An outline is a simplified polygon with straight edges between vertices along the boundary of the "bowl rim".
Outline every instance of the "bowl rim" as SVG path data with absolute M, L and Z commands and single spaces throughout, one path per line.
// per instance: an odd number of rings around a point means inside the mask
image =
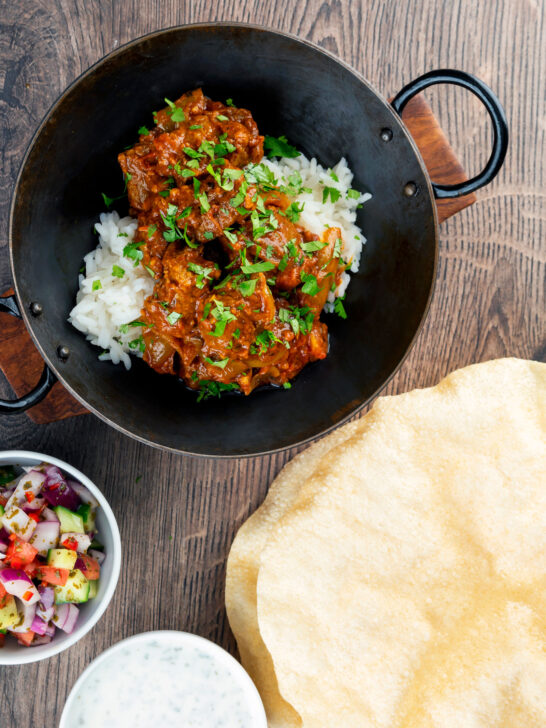
M 86 487 L 98 501 L 110 528 L 113 542 L 112 557 L 112 574 L 95 613 L 83 622 L 60 644 L 56 644 L 55 638 L 48 644 L 26 649 L 21 648 L 21 657 L 18 653 L 7 655 L 0 649 L 0 666 L 19 665 L 32 663 L 47 659 L 71 647 L 92 629 L 102 616 L 109 604 L 116 588 L 120 573 L 122 548 L 119 530 L 115 516 L 107 500 L 98 487 L 78 469 L 59 459 L 42 453 L 24 450 L 1 450 L 0 455 L 0 465 L 19 462 L 25 460 L 37 465 L 44 462 L 54 465 L 67 472 L 76 480 Z
M 98 67 L 144 41 L 183 30 L 215 28 L 221 27 L 259 31 L 297 42 L 326 57 L 352 74 L 380 100 L 391 114 L 393 122 L 404 135 L 412 148 L 425 180 L 427 194 L 431 202 L 435 243 L 431 282 L 426 302 L 419 322 L 404 352 L 390 374 L 369 397 L 361 402 L 338 420 L 321 431 L 289 444 L 253 452 L 224 454 L 195 452 L 153 441 L 124 427 L 91 405 L 64 379 L 61 366 L 45 352 L 33 330 L 31 316 L 24 305 L 19 306 L 24 324 L 43 360 L 66 390 L 91 413 L 119 432 L 139 442 L 163 451 L 191 457 L 224 460 L 255 458 L 282 452 L 314 442 L 356 417 L 367 406 L 384 390 L 399 371 L 411 352 L 427 320 L 437 283 L 439 258 L 439 224 L 437 206 L 430 176 L 418 147 L 407 127 L 384 95 L 375 88 L 360 72 L 337 55 L 306 39 L 291 33 L 264 25 L 229 20 L 225 21 L 208 21 L 168 26 L 134 38 L 102 56 L 75 78 L 58 96 L 45 113 L 27 145 L 18 170 L 12 194 L 8 218 L 8 252 L 13 285 L 19 304 L 23 301 L 20 284 L 16 276 L 13 249 L 13 235 L 15 223 L 15 209 L 22 175 L 31 152 L 40 134 L 57 108 L 68 94 L 84 79 L 94 73 Z
M 237 682 L 242 686 L 246 697 L 251 697 L 252 718 L 259 721 L 254 724 L 254 728 L 267 728 L 267 718 L 261 697 L 253 681 L 240 662 L 222 647 L 213 641 L 199 635 L 183 631 L 165 629 L 167 630 L 152 630 L 135 634 L 119 641 L 109 647 L 94 658 L 81 673 L 68 694 L 60 717 L 59 728 L 69 728 L 67 721 L 71 707 L 79 690 L 95 668 L 129 643 L 136 643 L 144 641 L 153 636 L 160 639 L 177 640 L 187 645 L 199 646 L 229 668 L 233 672 Z

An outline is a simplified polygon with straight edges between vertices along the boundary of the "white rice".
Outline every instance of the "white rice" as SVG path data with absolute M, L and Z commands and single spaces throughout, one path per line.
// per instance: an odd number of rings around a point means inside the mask
M 121 327 L 139 318 L 144 300 L 153 291 L 154 281 L 144 267 L 139 264 L 135 267 L 133 261 L 123 256 L 124 246 L 133 241 L 138 221 L 129 217 L 120 218 L 116 211 L 100 214 L 100 222 L 94 226 L 99 236 L 99 246 L 85 257 L 85 274 L 80 275 L 76 306 L 71 311 L 69 321 L 79 330 L 83 332 L 91 343 L 102 348 L 101 359 L 124 364 L 128 370 L 131 366 L 130 354 L 142 356 L 137 341 L 142 334 L 142 327 L 132 326 L 122 332 Z M 297 172 L 301 177 L 303 187 L 310 188 L 311 192 L 302 192 L 293 198 L 303 210 L 299 219 L 300 224 L 311 232 L 320 236 L 326 227 L 340 227 L 343 239 L 342 258 L 349 266 L 335 292 L 330 292 L 325 311 L 332 311 L 335 298 L 344 295 L 350 280 L 349 272 L 358 272 L 362 248 L 366 240 L 356 222 L 357 207 L 370 198 L 370 194 L 364 193 L 356 197 L 347 197 L 354 176 L 343 157 L 332 170 L 323 168 L 315 158 L 309 159 L 302 154 L 296 158 L 284 158 L 280 160 L 263 160 L 281 184 L 288 184 L 290 176 Z M 330 194 L 323 203 L 324 187 L 334 188 L 340 192 L 339 198 L 333 203 Z M 112 275 L 114 265 L 124 270 L 122 278 Z
M 354 176 L 344 157 L 331 169 L 324 169 L 315 158 L 309 159 L 302 154 L 295 158 L 284 158 L 280 160 L 269 160 L 264 158 L 263 163 L 269 167 L 282 184 L 287 184 L 289 176 L 297 172 L 301 177 L 303 187 L 312 190 L 298 195 L 293 198 L 303 209 L 298 222 L 309 231 L 320 236 L 326 227 L 337 227 L 341 229 L 343 242 L 342 259 L 351 266 L 342 276 L 342 280 L 335 292 L 331 292 L 325 310 L 332 310 L 332 304 L 335 299 L 344 295 L 350 280 L 349 272 L 358 272 L 362 248 L 366 241 L 361 230 L 356 224 L 357 207 L 372 197 L 370 193 L 363 193 L 356 197 L 347 197 Z M 323 203 L 324 187 L 334 188 L 340 192 L 340 197 L 333 203 L 330 194 Z
M 122 362 L 128 370 L 132 366 L 129 353 L 142 356 L 139 347 L 129 347 L 130 341 L 136 341 L 142 334 L 142 327 L 130 327 L 126 333 L 122 333 L 120 326 L 139 319 L 144 299 L 153 292 L 154 282 L 147 270 L 141 265 L 134 266 L 134 262 L 123 255 L 124 246 L 133 241 L 138 222 L 130 217 L 120 218 L 117 212 L 101 213 L 95 228 L 99 235 L 99 246 L 84 257 L 85 273 L 80 275 L 76 306 L 71 311 L 69 321 L 79 330 L 83 332 L 91 343 L 104 349 L 99 359 L 110 360 L 116 364 Z M 112 275 L 113 266 L 119 266 L 125 272 L 122 278 Z

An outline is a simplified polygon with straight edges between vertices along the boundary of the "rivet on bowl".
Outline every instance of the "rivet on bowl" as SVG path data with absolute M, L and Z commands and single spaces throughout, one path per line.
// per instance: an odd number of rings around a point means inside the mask
M 36 317 L 40 316 L 43 312 L 43 308 L 41 304 L 38 302 L 34 301 L 32 302 L 31 302 L 29 307 L 30 309 L 31 314 Z
M 57 349 L 57 354 L 60 359 L 64 361 L 68 359 L 70 355 L 70 351 L 68 347 L 64 345 L 60 345 Z
M 392 140 L 393 136 L 393 131 L 389 128 L 383 128 L 380 133 L 380 138 L 385 142 L 389 142 Z
M 403 189 L 404 194 L 408 197 L 413 197 L 417 195 L 418 191 L 418 187 L 415 182 L 407 182 Z

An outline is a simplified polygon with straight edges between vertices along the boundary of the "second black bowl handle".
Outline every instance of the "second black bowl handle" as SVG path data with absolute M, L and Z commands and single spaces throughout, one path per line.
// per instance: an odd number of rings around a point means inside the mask
M 39 381 L 35 388 L 30 392 L 22 397 L 14 400 L 6 400 L 0 399 L 0 414 L 17 414 L 23 412 L 37 404 L 44 399 L 57 380 L 55 375 L 46 363 Z M 18 318 L 21 318 L 19 307 L 14 295 L 0 298 L 0 311 L 8 313 Z
M 391 103 L 394 109 L 400 116 L 408 101 L 429 86 L 445 83 L 462 86 L 479 98 L 486 108 L 493 123 L 493 148 L 490 158 L 482 171 L 470 180 L 452 185 L 444 185 L 432 182 L 434 193 L 437 199 L 458 197 L 477 190 L 492 181 L 499 171 L 506 155 L 508 144 L 508 126 L 504 110 L 499 100 L 489 87 L 477 78 L 470 74 L 462 71 L 449 69 L 441 69 L 424 74 L 408 84 L 396 96 Z

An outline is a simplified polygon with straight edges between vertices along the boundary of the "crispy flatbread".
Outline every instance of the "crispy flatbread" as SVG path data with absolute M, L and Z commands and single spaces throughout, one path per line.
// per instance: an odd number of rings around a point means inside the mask
M 243 660 L 266 700 L 280 692 L 302 723 L 272 722 L 275 728 L 354 728 L 544 728 L 546 716 L 546 365 L 506 358 L 457 370 L 435 387 L 380 399 L 349 438 L 330 447 L 322 440 L 323 456 L 314 458 L 312 472 L 294 467 L 286 473 L 279 508 L 272 508 L 268 500 L 244 539 L 253 554 L 242 549 L 247 612 L 230 609 L 242 648 L 251 623 L 252 645 Z M 240 589 L 241 565 L 231 559 L 231 594 Z M 255 622 L 255 572 L 258 576 L 258 632 Z

